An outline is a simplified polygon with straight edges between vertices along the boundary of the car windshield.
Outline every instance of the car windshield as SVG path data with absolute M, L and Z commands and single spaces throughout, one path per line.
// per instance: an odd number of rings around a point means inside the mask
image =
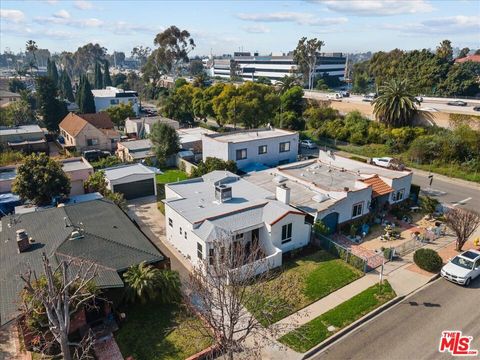
M 473 262 L 471 261 L 458 256 L 457 256 L 450 262 L 452 263 L 463 268 L 471 270 L 472 268 L 473 270 Z

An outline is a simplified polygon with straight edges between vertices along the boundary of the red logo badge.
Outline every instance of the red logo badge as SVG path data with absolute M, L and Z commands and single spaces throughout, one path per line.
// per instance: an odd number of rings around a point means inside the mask
M 473 337 L 469 336 L 463 336 L 461 331 L 443 331 L 439 346 L 439 352 L 450 352 L 454 356 L 474 356 L 478 355 L 478 350 L 470 349 Z

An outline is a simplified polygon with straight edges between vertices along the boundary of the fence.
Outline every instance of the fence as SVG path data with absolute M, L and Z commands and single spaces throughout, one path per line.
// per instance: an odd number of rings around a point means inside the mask
M 325 236 L 320 234 L 316 234 L 315 237 L 316 242 L 325 250 L 361 271 L 366 272 L 370 271 L 367 264 L 368 260 L 357 255 L 353 254 L 351 250 L 337 243 L 331 239 Z

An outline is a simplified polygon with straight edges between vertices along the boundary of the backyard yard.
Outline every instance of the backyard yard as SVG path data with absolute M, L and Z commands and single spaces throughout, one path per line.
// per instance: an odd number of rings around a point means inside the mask
M 367 289 L 341 304 L 280 338 L 279 341 L 296 351 L 303 353 L 320 343 L 338 331 L 362 317 L 376 308 L 392 299 L 396 296 L 395 292 L 386 280 L 382 285 L 377 284 Z
M 182 360 L 206 348 L 211 345 L 210 339 L 203 337 L 196 327 L 191 324 L 200 321 L 178 305 L 171 304 L 167 305 L 158 303 L 148 303 L 143 305 L 141 304 L 136 305 L 127 312 L 127 319 L 120 329 L 115 335 L 116 340 L 124 357 L 132 356 L 136 360 Z
M 184 180 L 188 178 L 188 176 L 184 171 L 174 168 L 172 169 L 168 169 L 163 172 L 163 174 L 157 174 L 156 177 L 157 184 L 165 184 L 178 181 Z
M 363 273 L 323 250 L 318 250 L 312 254 L 284 263 L 283 270 L 278 276 L 270 280 L 268 280 L 265 293 L 259 294 L 255 302 L 245 305 L 257 318 L 265 327 L 274 323 L 316 301 L 326 296 L 332 292 L 363 276 Z M 264 309 L 260 308 L 258 304 L 272 303 L 277 302 L 286 306 L 279 306 L 280 310 L 269 315 L 269 319 L 262 315 Z M 278 283 L 288 285 L 288 291 L 278 291 Z

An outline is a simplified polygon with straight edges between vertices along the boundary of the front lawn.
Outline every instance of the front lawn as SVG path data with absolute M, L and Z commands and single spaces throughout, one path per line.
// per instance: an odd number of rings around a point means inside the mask
M 296 329 L 281 337 L 279 341 L 296 351 L 303 353 L 320 343 L 338 331 L 362 317 L 376 308 L 394 298 L 397 295 L 386 280 L 382 285 L 376 284 L 334 308 Z M 336 327 L 332 332 L 327 329 L 331 326 Z
M 157 174 L 156 176 L 156 180 L 158 184 L 165 184 L 173 182 L 180 181 L 184 180 L 188 178 L 188 176 L 184 171 L 177 169 L 167 169 L 169 170 L 165 170 L 163 174 Z
M 259 294 L 255 302 L 250 304 L 245 304 L 246 306 L 265 327 L 274 323 L 316 301 L 326 296 L 334 291 L 363 276 L 363 273 L 323 250 L 319 250 L 310 255 L 284 263 L 283 271 L 276 277 L 268 281 L 265 288 L 265 293 Z M 278 306 L 281 310 L 269 315 L 271 319 L 262 315 L 263 308 L 259 308 L 258 304 L 272 303 L 273 302 L 279 302 L 286 306 Z M 278 284 L 282 284 L 282 286 L 288 286 L 288 290 L 280 291 Z
M 124 357 L 132 356 L 137 360 L 158 360 L 162 359 L 175 360 L 182 360 L 206 348 L 211 345 L 210 339 L 203 337 L 199 332 L 192 324 L 201 320 L 189 314 L 182 308 L 178 305 L 174 305 L 170 304 L 166 305 L 153 302 L 145 304 L 137 304 L 126 312 L 127 316 L 126 322 L 122 324 L 120 329 L 115 335 L 116 340 Z

